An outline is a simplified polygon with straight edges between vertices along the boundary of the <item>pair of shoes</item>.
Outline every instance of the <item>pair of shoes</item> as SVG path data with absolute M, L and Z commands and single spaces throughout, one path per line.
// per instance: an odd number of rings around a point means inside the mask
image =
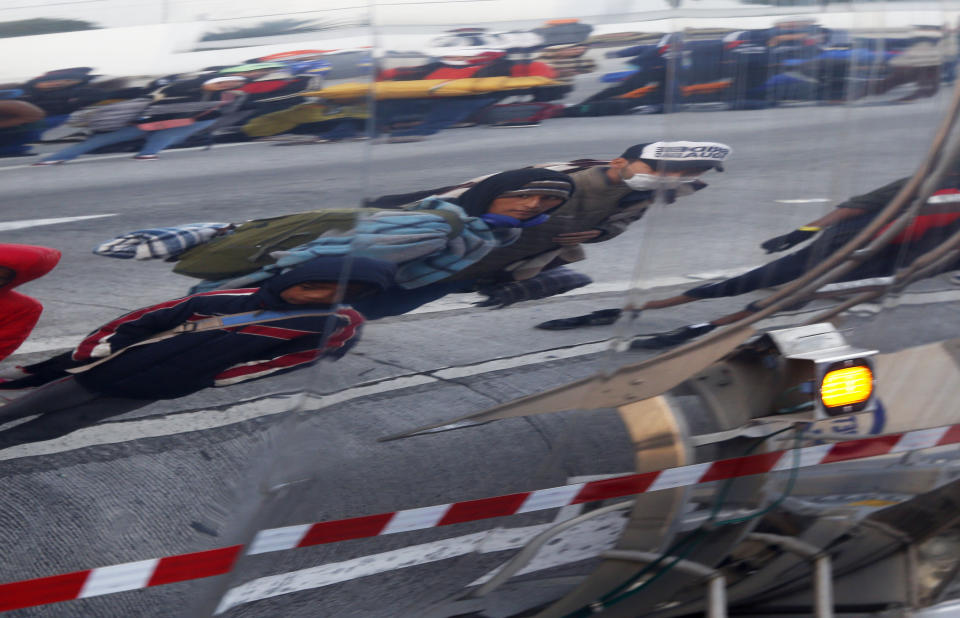
M 133 159 L 138 160 L 156 160 L 158 157 L 158 155 L 148 154 L 146 155 L 136 155 L 132 157 Z
M 34 166 L 42 166 L 62 164 L 65 163 L 65 160 L 42 160 L 31 164 Z
M 615 323 L 622 313 L 622 309 L 606 309 L 592 312 L 592 313 L 569 318 L 565 318 L 546 321 L 536 325 L 535 328 L 546 330 L 566 330 L 576 328 L 583 326 L 602 325 L 609 325 Z
M 717 326 L 707 323 L 706 324 L 690 325 L 681 327 L 677 329 L 634 340 L 630 345 L 630 349 L 664 349 L 678 345 L 693 339 L 714 330 Z

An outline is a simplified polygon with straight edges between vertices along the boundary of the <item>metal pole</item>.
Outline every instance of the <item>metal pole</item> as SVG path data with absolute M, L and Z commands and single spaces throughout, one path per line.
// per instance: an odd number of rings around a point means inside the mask
M 814 562 L 813 590 L 815 613 L 815 618 L 833 618 L 834 614 L 833 603 L 833 590 L 831 562 L 830 556 L 818 548 L 797 538 L 765 533 L 750 533 L 747 538 L 780 546 L 784 550 L 808 558 Z
M 708 589 L 707 596 L 707 618 L 727 618 L 726 587 L 725 579 L 721 572 L 700 563 L 679 559 L 672 563 L 672 568 L 677 571 L 700 577 L 706 577 Z M 646 563 L 650 563 L 660 559 L 660 554 L 630 550 L 610 550 L 601 554 L 601 558 Z
M 727 608 L 725 578 L 721 575 L 710 576 L 708 583 L 708 618 L 727 618 Z
M 815 618 L 833 618 L 834 613 L 833 604 L 833 593 L 831 559 L 826 553 L 821 553 L 815 558 L 814 565 L 815 572 L 814 577 Z

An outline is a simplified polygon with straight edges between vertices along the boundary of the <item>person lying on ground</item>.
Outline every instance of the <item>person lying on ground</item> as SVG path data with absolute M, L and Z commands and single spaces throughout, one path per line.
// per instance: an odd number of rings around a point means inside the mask
M 54 249 L 44 247 L 14 244 L 0 244 L 0 317 L 0 360 L 9 356 L 26 340 L 36 324 L 43 310 L 42 304 L 33 298 L 13 291 L 15 287 L 43 276 L 54 269 L 62 254 Z
M 25 377 L 0 384 L 1 389 L 39 388 L 0 407 L 0 423 L 40 414 L 37 418 L 0 432 L 0 448 L 26 443 L 52 439 L 164 399 L 175 399 L 211 387 L 222 387 L 281 374 L 312 365 L 322 358 L 338 360 L 358 342 L 363 316 L 346 304 L 391 286 L 396 268 L 390 263 L 364 258 L 320 257 L 304 263 L 265 282 L 261 288 L 221 290 L 175 299 L 128 313 L 94 330 L 74 350 L 22 369 Z
M 910 179 L 902 178 L 867 193 L 856 196 L 838 205 L 835 210 L 793 232 L 765 241 L 762 245 L 768 252 L 781 251 L 822 232 L 812 243 L 799 250 L 735 277 L 695 287 L 673 297 L 651 300 L 640 307 L 639 311 L 669 308 L 705 299 L 735 296 L 761 289 L 785 284 L 798 278 L 842 247 L 874 220 Z M 898 267 L 906 266 L 960 229 L 960 169 L 944 177 L 937 188 L 908 226 L 868 260 L 843 275 L 836 281 L 847 282 L 891 276 Z M 735 322 L 752 314 L 756 309 L 751 305 L 743 310 L 726 315 L 705 323 L 685 326 L 674 330 L 635 340 L 631 345 L 638 348 L 659 349 L 680 344 L 711 331 L 717 327 Z M 587 315 L 545 322 L 537 327 L 548 329 L 563 329 L 589 324 L 609 324 L 615 322 L 623 310 L 605 309 Z M 949 263 L 937 273 L 956 268 L 957 263 Z
M 677 141 L 645 143 L 630 146 L 618 157 L 598 165 L 586 166 L 569 173 L 577 187 L 570 200 L 554 211 L 544 224 L 524 230 L 517 242 L 491 252 L 476 264 L 455 275 L 462 279 L 479 277 L 504 281 L 529 279 L 548 266 L 557 267 L 586 259 L 586 254 L 582 244 L 604 242 L 617 237 L 643 216 L 660 194 L 669 202 L 691 194 L 708 186 L 700 180 L 703 174 L 714 169 L 722 171 L 723 163 L 732 150 L 728 145 L 710 142 Z M 562 166 L 549 168 L 561 170 Z
M 456 197 L 423 199 L 408 210 L 354 209 L 321 210 L 247 222 L 230 231 L 227 224 L 207 223 L 174 228 L 130 232 L 100 246 L 94 253 L 121 258 L 140 257 L 177 260 L 174 272 L 206 280 L 193 289 L 197 290 L 223 289 L 258 285 L 281 270 L 317 256 L 350 255 L 386 260 L 398 265 L 396 284 L 388 296 L 445 281 L 497 247 L 517 241 L 521 230 L 547 221 L 550 212 L 562 205 L 574 190 L 572 179 L 564 174 L 546 169 L 522 169 L 495 174 Z M 376 316 L 400 305 L 382 302 Z M 449 293 L 439 288 L 431 288 L 428 295 Z M 420 302 L 407 295 L 405 302 Z
M 712 169 L 722 170 L 723 163 L 731 151 L 729 146 L 720 143 L 679 141 L 636 144 L 626 149 L 622 155 L 611 160 L 577 160 L 566 163 L 542 164 L 536 167 L 569 173 L 576 186 L 570 200 L 552 212 L 549 220 L 540 225 L 524 228 L 517 242 L 493 250 L 482 259 L 452 276 L 451 280 L 469 282 L 491 298 L 483 304 L 502 306 L 522 300 L 541 298 L 589 284 L 590 277 L 561 267 L 586 258 L 582 244 L 603 242 L 617 237 L 642 216 L 658 196 L 670 202 L 706 187 L 701 175 Z M 481 177 L 461 184 L 404 194 L 387 195 L 365 202 L 368 206 L 397 207 L 431 195 L 444 199 L 461 194 L 485 177 Z

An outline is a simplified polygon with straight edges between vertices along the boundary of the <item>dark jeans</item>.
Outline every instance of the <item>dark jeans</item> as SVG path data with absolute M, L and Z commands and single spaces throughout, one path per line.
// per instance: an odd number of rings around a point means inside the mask
M 815 244 L 802 249 L 740 275 L 717 282 L 703 285 L 685 291 L 684 295 L 696 298 L 715 298 L 739 295 L 760 289 L 784 284 L 798 278 L 823 260 L 826 256 L 818 255 Z M 869 260 L 840 277 L 837 281 L 851 281 L 892 275 L 898 265 L 902 265 L 902 247 L 898 245 L 891 245 L 884 248 Z
M 0 432 L 0 449 L 16 445 L 53 439 L 95 424 L 100 421 L 150 404 L 153 400 L 110 397 L 83 387 L 72 376 L 44 386 L 0 407 L 0 424 L 34 415 L 41 415 L 37 418 Z
M 377 295 L 351 302 L 352 306 L 369 320 L 374 320 L 386 317 L 404 314 L 428 303 L 452 293 L 473 291 L 473 280 L 462 281 L 442 281 L 413 289 L 405 289 L 398 286 L 392 287 Z

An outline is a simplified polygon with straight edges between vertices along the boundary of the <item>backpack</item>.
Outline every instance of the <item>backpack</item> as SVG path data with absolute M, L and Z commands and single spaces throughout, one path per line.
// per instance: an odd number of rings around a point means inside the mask
M 140 98 L 93 106 L 81 109 L 74 112 L 68 117 L 67 124 L 71 126 L 85 127 L 97 132 L 110 132 L 128 126 L 140 117 L 149 105 L 153 103 L 152 98 Z
M 379 212 L 383 209 L 330 209 L 248 221 L 238 226 L 234 232 L 190 249 L 181 255 L 173 270 L 179 274 L 200 279 L 217 280 L 227 279 L 251 273 L 277 261 L 269 254 L 273 252 L 291 249 L 311 241 L 328 232 L 337 231 L 349 232 L 355 227 L 359 214 Z M 464 223 L 456 213 L 440 210 L 419 210 L 417 214 L 432 214 L 444 218 L 451 228 L 447 238 L 455 238 L 463 232 Z M 390 211 L 393 215 L 399 211 Z

